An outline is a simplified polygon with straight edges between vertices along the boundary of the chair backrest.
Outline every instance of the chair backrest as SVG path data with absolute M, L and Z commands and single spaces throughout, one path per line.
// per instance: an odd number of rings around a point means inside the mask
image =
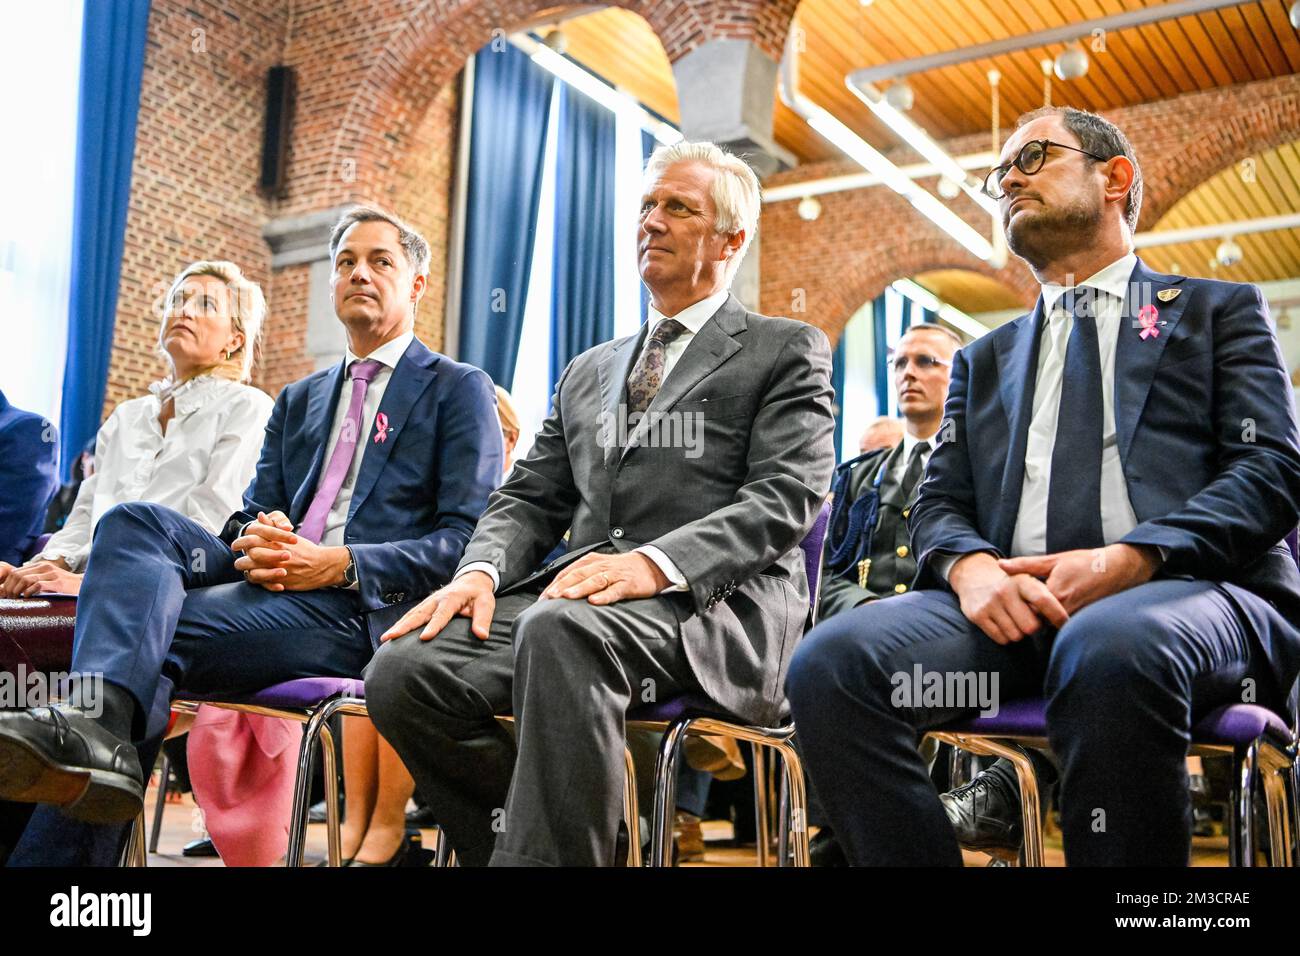
M 804 555 L 811 604 L 810 621 L 815 623 L 817 609 L 819 602 L 819 588 L 824 546 L 831 512 L 831 503 L 827 499 L 822 505 L 811 529 L 800 544 Z

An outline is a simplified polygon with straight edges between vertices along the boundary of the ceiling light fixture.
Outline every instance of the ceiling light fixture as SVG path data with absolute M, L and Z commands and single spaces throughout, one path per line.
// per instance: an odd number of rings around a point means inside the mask
M 1081 78 L 1087 73 L 1089 66 L 1089 58 L 1086 52 L 1077 44 L 1072 44 L 1058 54 L 1054 61 L 1054 71 L 1057 77 L 1064 81 L 1070 81 Z
M 805 196 L 799 203 L 797 207 L 797 213 L 802 220 L 811 222 L 817 220 L 820 216 L 822 210 L 822 206 L 819 200 L 812 196 Z

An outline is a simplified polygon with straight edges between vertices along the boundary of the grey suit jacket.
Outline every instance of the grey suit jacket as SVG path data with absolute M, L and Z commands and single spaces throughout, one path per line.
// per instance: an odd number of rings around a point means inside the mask
M 780 719 L 784 704 L 781 690 L 791 651 L 803 632 L 809 597 L 800 543 L 812 525 L 827 492 L 834 463 L 830 350 L 825 334 L 807 323 L 749 313 L 731 296 L 691 340 L 628 442 L 619 442 L 627 378 L 647 332 L 601 344 L 572 360 L 557 384 L 552 408 L 528 456 L 515 464 L 507 481 L 493 494 L 460 563 L 488 561 L 499 571 L 499 594 L 526 586 L 592 550 L 625 552 L 647 543 L 660 548 L 685 576 L 690 592 L 679 596 L 683 643 L 697 680 L 716 704 L 743 719 L 766 724 Z M 539 572 L 539 565 L 568 529 L 569 551 Z M 657 431 L 645 431 L 655 413 L 669 413 Z

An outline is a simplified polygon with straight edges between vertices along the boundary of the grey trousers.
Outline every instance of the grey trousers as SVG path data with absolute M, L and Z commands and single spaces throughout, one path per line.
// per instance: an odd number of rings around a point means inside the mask
M 564 599 L 537 601 L 537 593 L 515 593 L 499 597 L 487 641 L 472 635 L 467 618 L 455 618 L 436 638 L 423 642 L 415 631 L 382 645 L 365 671 L 368 709 L 378 730 L 397 750 L 464 865 L 612 865 L 622 808 L 626 711 L 643 703 L 699 690 L 680 641 L 680 622 L 693 612 L 688 594 L 672 594 L 602 606 Z M 505 712 L 516 716 L 515 738 L 494 719 Z

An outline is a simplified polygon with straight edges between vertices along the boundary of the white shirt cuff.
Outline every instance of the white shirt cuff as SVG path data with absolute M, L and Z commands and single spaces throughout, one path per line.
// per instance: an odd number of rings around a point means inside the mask
M 660 593 L 676 592 L 689 590 L 685 577 L 667 555 L 660 549 L 652 545 L 644 545 L 634 549 L 634 552 L 643 554 L 656 564 L 671 583 L 671 586 L 664 588 Z
M 453 576 L 454 580 L 472 571 L 479 571 L 487 574 L 491 578 L 494 593 L 499 586 L 499 575 L 497 570 L 491 563 L 479 561 L 480 562 L 472 562 L 459 569 Z
M 947 582 L 950 571 L 955 564 L 964 555 L 950 554 L 935 558 L 932 563 L 935 573 Z

